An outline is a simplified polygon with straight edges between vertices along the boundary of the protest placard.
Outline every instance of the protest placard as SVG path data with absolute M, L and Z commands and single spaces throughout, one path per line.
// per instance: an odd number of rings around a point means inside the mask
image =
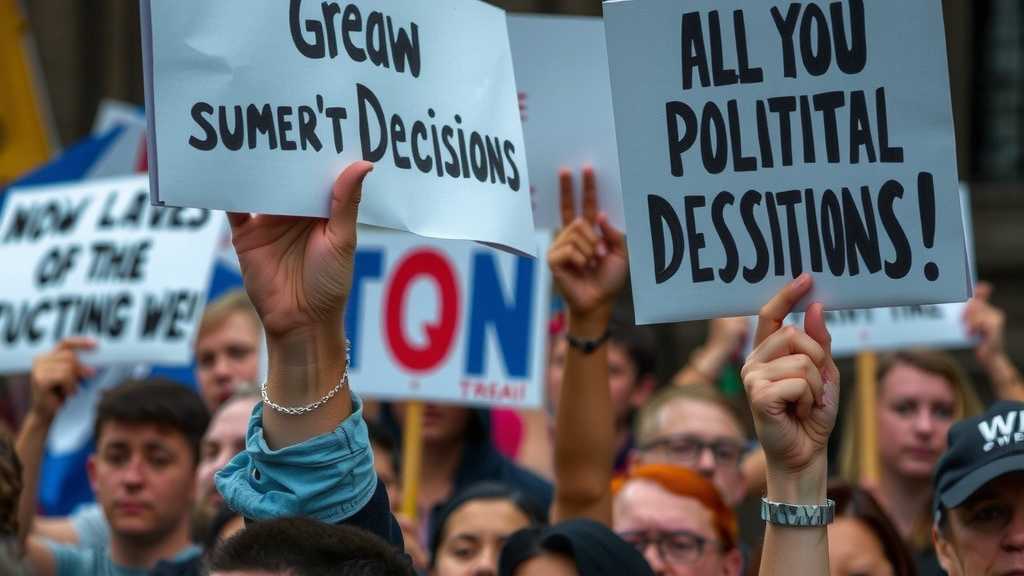
M 508 19 L 509 35 L 523 118 L 523 131 L 529 168 L 535 227 L 546 230 L 557 230 L 562 226 L 558 212 L 559 172 L 561 168 L 571 169 L 579 179 L 579 168 L 588 164 L 594 167 L 597 180 L 599 204 L 608 215 L 611 222 L 621 229 L 625 224 L 622 212 L 622 203 L 603 23 L 600 18 L 509 14 Z
M 93 366 L 146 362 L 180 364 L 190 361 L 192 336 L 203 309 L 215 247 L 224 225 L 223 217 L 204 210 L 156 207 L 149 204 L 149 179 L 144 175 L 71 184 L 12 189 L 6 197 L 0 219 L 0 262 L 4 263 L 6 282 L 0 300 L 0 372 L 28 371 L 33 357 L 52 348 L 61 339 L 78 335 L 98 340 L 98 349 L 83 356 Z
M 604 3 L 605 24 L 637 320 L 644 323 L 752 314 L 783 284 L 806 270 L 816 277 L 812 298 L 832 309 L 928 304 L 966 300 L 970 292 L 957 189 L 956 163 L 941 6 L 928 0 L 892 2 L 803 2 L 720 0 L 623 0 Z
M 429 237 L 476 240 L 522 252 L 535 249 L 528 176 L 504 11 L 476 0 L 308 2 L 297 0 L 264 3 L 255 11 L 250 0 L 141 2 L 150 165 L 154 201 L 171 205 L 278 214 L 327 217 L 331 185 L 344 167 L 357 159 L 375 162 L 376 168 L 366 181 L 359 217 L 361 223 L 403 230 Z
M 354 390 L 369 397 L 392 399 L 414 399 L 476 405 L 538 407 L 542 400 L 550 287 L 549 269 L 539 260 L 498 252 L 472 242 L 427 240 L 406 234 L 361 228 L 355 259 L 355 271 L 346 314 L 346 335 L 351 343 L 350 379 Z M 535 249 L 544 254 L 549 240 L 545 235 L 535 235 Z

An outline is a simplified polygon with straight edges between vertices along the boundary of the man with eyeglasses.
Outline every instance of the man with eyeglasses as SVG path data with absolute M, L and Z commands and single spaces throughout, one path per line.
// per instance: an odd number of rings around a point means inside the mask
M 737 521 L 732 511 L 721 498 L 713 485 L 701 475 L 682 467 L 664 464 L 633 466 L 628 475 L 613 482 L 613 526 L 616 533 L 640 551 L 656 574 L 667 576 L 735 576 L 741 573 L 742 559 L 737 546 Z
M 685 386 L 672 386 L 661 391 L 639 412 L 636 431 L 636 447 L 632 459 L 635 464 L 665 463 L 692 469 L 711 481 L 728 506 L 735 507 L 743 500 L 747 487 L 741 467 L 748 443 L 743 424 L 728 401 L 714 388 L 700 384 Z

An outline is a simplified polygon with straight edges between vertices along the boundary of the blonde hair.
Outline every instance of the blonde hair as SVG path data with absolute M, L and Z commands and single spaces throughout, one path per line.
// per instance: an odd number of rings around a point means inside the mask
M 973 385 L 957 361 L 947 352 L 924 349 L 908 349 L 884 355 L 879 361 L 876 371 L 876 394 L 880 396 L 885 376 L 898 365 L 905 364 L 927 373 L 940 376 L 950 384 L 954 397 L 953 418 L 955 422 L 982 413 L 983 406 Z M 850 396 L 851 408 L 845 411 L 840 456 L 840 477 L 853 484 L 863 484 L 877 479 L 864 477 L 869 473 L 861 467 L 867 455 L 863 453 L 870 448 L 874 453 L 872 457 L 877 459 L 878 446 L 867 447 L 855 430 L 861 425 L 876 426 L 878 422 L 862 422 L 866 412 L 861 396 L 855 394 Z M 927 507 L 916 520 L 914 530 L 909 543 L 915 549 L 922 549 L 930 546 L 931 513 Z
M 236 314 L 241 314 L 252 321 L 254 328 L 258 331 L 263 327 L 255 308 L 252 304 L 244 290 L 236 289 L 222 295 L 208 304 L 204 310 L 198 329 L 196 338 L 197 342 L 205 334 L 219 327 L 230 317 Z
M 657 434 L 659 427 L 659 415 L 665 407 L 677 401 L 694 401 L 708 403 L 716 406 L 728 414 L 734 421 L 739 432 L 746 437 L 748 433 L 744 424 L 735 406 L 718 390 L 711 386 L 703 384 L 691 384 L 682 386 L 671 385 L 657 392 L 638 412 L 634 433 L 637 445 L 642 446 L 651 441 Z

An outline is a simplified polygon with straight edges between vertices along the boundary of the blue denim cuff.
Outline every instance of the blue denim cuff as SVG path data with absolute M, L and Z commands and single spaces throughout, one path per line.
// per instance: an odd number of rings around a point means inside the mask
M 373 495 L 377 482 L 366 424 L 362 419 L 362 401 L 352 393 L 352 414 L 331 432 L 279 450 L 271 450 L 264 440 L 262 420 L 263 404 L 259 403 L 254 407 L 248 426 L 245 452 L 238 453 L 215 477 L 215 484 L 230 508 L 247 518 L 257 520 L 288 516 L 308 517 L 332 524 L 340 523 L 363 508 Z

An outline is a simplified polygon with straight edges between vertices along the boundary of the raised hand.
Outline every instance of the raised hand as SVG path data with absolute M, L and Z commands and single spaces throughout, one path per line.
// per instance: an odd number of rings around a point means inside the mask
M 36 357 L 33 361 L 31 373 L 31 406 L 30 411 L 46 421 L 51 421 L 67 399 L 76 393 L 80 382 L 95 375 L 94 369 L 82 363 L 78 357 L 78 352 L 95 348 L 96 342 L 88 338 L 74 337 L 63 340 L 51 351 Z
M 839 398 L 839 373 L 831 354 L 831 338 L 825 326 L 823 307 L 814 303 L 806 312 L 804 329 L 783 325 L 784 319 L 812 287 L 812 278 L 805 274 L 787 285 L 760 310 L 754 348 L 741 372 L 753 415 L 757 434 L 766 455 L 768 472 L 769 492 L 773 491 L 773 479 L 780 494 L 792 503 L 819 503 L 823 502 L 827 443 L 836 421 Z M 793 500 L 813 500 L 809 502 L 797 502 Z
M 589 167 L 584 167 L 583 175 L 582 214 L 577 215 L 574 200 L 572 174 L 567 169 L 560 172 L 560 208 L 563 227 L 548 252 L 548 260 L 555 282 L 566 301 L 571 313 L 577 317 L 590 315 L 599 312 L 610 312 L 614 299 L 625 283 L 628 267 L 625 239 L 622 233 L 609 223 L 607 215 L 599 211 L 594 171 Z
M 979 336 L 980 340 L 975 350 L 979 362 L 986 365 L 1004 354 L 1004 335 L 1005 315 L 1003 311 L 991 304 L 990 300 L 993 290 L 991 284 L 984 282 L 980 282 L 976 285 L 974 297 L 969 300 L 964 312 L 964 321 L 969 332 L 973 335 Z
M 330 219 L 324 219 L 269 215 L 229 214 L 234 246 L 239 258 L 246 291 L 260 315 L 268 335 L 285 335 L 295 330 L 328 323 L 339 324 L 351 286 L 356 238 L 356 221 L 363 180 L 373 167 L 369 162 L 355 162 L 343 171 L 333 186 L 330 202 Z

